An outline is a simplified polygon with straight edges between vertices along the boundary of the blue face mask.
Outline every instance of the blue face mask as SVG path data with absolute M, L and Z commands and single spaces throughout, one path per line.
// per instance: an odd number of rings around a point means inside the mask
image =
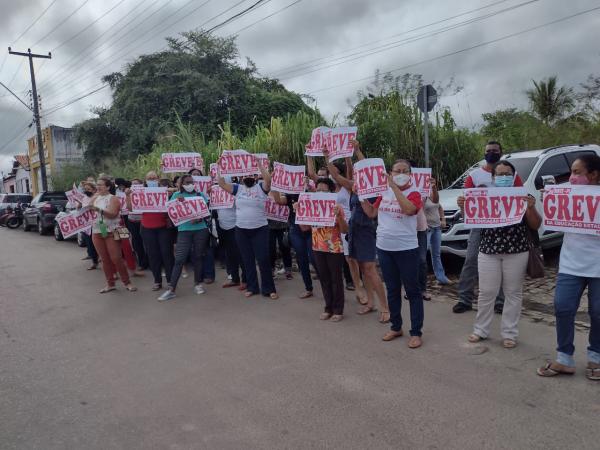
M 147 187 L 149 187 L 154 188 L 159 186 L 159 184 L 158 180 L 147 180 L 146 183 Z
M 494 181 L 496 187 L 513 187 L 514 181 L 514 176 L 512 175 L 498 175 L 500 176 L 496 176 Z

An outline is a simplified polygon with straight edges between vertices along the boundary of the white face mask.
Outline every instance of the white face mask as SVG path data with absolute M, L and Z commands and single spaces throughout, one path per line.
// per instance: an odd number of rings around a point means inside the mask
M 186 192 L 191 193 L 194 191 L 195 186 L 192 184 L 187 184 L 183 185 L 183 187 Z
M 400 187 L 402 187 L 408 184 L 409 183 L 411 178 L 410 175 L 404 174 L 401 174 L 393 176 L 393 179 L 394 183 Z

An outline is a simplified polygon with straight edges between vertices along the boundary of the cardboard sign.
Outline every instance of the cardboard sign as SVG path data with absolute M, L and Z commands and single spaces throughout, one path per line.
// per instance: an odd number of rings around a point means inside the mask
M 584 234 L 600 235 L 600 187 L 596 186 L 574 185 L 569 185 L 564 187 L 546 187 L 543 198 L 544 222 L 544 226 L 546 230 Z
M 244 150 L 224 150 L 217 163 L 220 171 L 221 176 L 227 175 L 236 176 L 240 176 L 260 174 L 259 164 L 265 164 L 265 160 L 268 167 L 268 158 L 266 158 L 266 154 L 252 154 Z
M 126 195 L 125 193 L 121 191 L 117 191 L 116 194 L 120 204 L 120 211 L 122 215 L 128 215 L 129 212 L 126 201 Z
M 281 205 L 275 202 L 272 198 L 268 197 L 265 204 L 265 212 L 267 218 L 275 221 L 284 222 L 288 222 L 290 211 L 289 207 L 285 205 Z
M 270 161 L 267 153 L 255 153 L 254 155 L 258 158 L 259 162 L 259 164 L 263 167 L 268 170 L 270 166 Z
M 308 225 L 318 227 L 333 227 L 336 221 L 335 214 L 335 210 L 337 195 L 336 193 L 325 193 L 319 192 L 317 193 L 304 193 L 300 194 L 297 204 L 295 223 L 301 225 Z
M 413 187 L 419 191 L 422 197 L 431 197 L 431 187 L 430 182 L 432 174 L 431 168 L 412 168 L 411 171 L 412 183 Z
M 178 199 L 167 201 L 166 208 L 169 217 L 175 226 L 194 220 L 202 219 L 209 216 L 210 212 L 208 206 L 203 198 L 198 196 L 199 197 L 185 197 L 183 201 Z
M 494 228 L 508 226 L 520 223 L 527 209 L 527 189 L 522 187 L 496 188 L 477 188 L 465 190 L 464 222 L 465 228 Z
M 352 156 L 354 151 L 351 141 L 357 138 L 357 127 L 340 127 L 331 129 L 326 127 L 320 127 L 313 130 L 310 143 L 306 147 L 306 156 L 322 156 L 322 150 L 324 146 L 329 154 L 329 160 L 331 161 Z
M 75 185 L 74 183 L 73 185 L 73 189 L 64 193 L 66 194 L 68 200 L 71 205 L 76 206 L 77 202 L 82 203 L 87 196 L 82 192 L 79 191 Z
M 218 186 L 213 186 L 210 193 L 210 210 L 228 209 L 234 207 L 235 197 L 225 190 Z
M 210 176 L 192 176 L 194 183 L 194 185 L 196 192 L 200 192 L 204 193 L 208 195 L 208 191 L 209 189 L 212 185 L 213 184 L 212 179 Z
M 368 158 L 357 162 L 354 166 L 353 175 L 356 186 L 356 192 L 360 200 L 364 200 L 368 198 L 376 197 L 388 190 L 388 182 L 384 162 L 381 158 Z
M 211 163 L 209 167 L 209 171 L 211 179 L 214 184 L 218 183 L 218 164 L 216 163 Z
M 274 167 L 271 179 L 271 189 L 279 192 L 291 194 L 296 194 L 304 192 L 305 188 L 304 186 L 305 166 L 293 166 L 280 163 L 274 161 Z
M 89 230 L 92 225 L 98 218 L 98 213 L 95 211 L 88 208 L 84 208 L 79 210 L 74 211 L 67 215 L 57 219 L 57 222 L 64 238 L 68 238 L 80 232 Z
M 168 192 L 166 187 L 151 188 L 145 187 L 138 189 L 132 190 L 131 195 L 131 200 L 133 213 L 156 212 L 166 212 L 166 204 L 168 200 Z
M 188 152 L 190 153 L 165 153 L 161 155 L 161 167 L 162 173 L 169 173 L 188 172 L 193 168 L 203 169 L 204 163 L 201 155 L 197 153 Z

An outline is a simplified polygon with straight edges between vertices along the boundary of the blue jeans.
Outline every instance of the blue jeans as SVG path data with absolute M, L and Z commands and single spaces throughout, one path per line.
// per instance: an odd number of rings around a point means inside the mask
M 410 307 L 411 326 L 410 336 L 422 336 L 421 331 L 424 319 L 424 310 L 422 294 L 418 281 L 419 273 L 419 267 L 416 263 L 419 258 L 419 248 L 409 250 L 401 251 L 385 251 L 377 248 L 379 262 L 386 287 L 390 316 L 391 327 L 392 331 L 400 331 L 402 327 L 401 304 L 402 306 L 402 288 L 403 284 L 409 301 Z
M 310 271 L 310 263 L 313 259 L 312 254 L 312 239 L 311 232 L 304 232 L 295 224 L 291 224 L 289 231 L 289 237 L 295 252 L 298 265 L 302 276 L 306 291 L 312 292 L 313 288 L 312 279 Z
M 600 364 L 600 278 L 588 278 L 561 273 L 557 277 L 554 302 L 556 322 L 557 344 L 557 362 L 570 367 L 575 367 L 575 362 L 573 357 L 574 351 L 575 318 L 584 291 L 587 285 L 588 291 L 588 305 L 590 320 L 590 325 L 588 353 L 588 361 Z
M 247 229 L 236 227 L 236 238 L 245 270 L 247 286 L 247 290 L 255 294 L 261 293 L 266 296 L 276 292 L 275 286 L 271 269 L 269 250 L 269 227 L 267 225 L 254 229 Z M 259 266 L 261 287 L 259 292 L 258 278 L 256 268 L 257 261 Z
M 170 281 L 170 285 L 173 290 L 176 289 L 183 267 L 191 254 L 194 264 L 194 280 L 196 285 L 202 283 L 203 261 L 203 254 L 205 249 L 208 244 L 209 234 L 207 229 L 193 231 L 179 231 L 175 248 L 175 259 Z
M 215 249 L 211 247 L 207 243 L 206 249 L 202 257 L 203 265 L 203 269 L 201 275 L 202 280 L 210 279 L 214 281 L 216 276 L 215 271 L 215 259 L 214 252 L 215 254 Z
M 428 245 L 427 238 L 428 235 L 426 230 L 417 232 L 418 244 L 418 254 L 419 264 L 418 262 L 419 269 L 418 274 L 419 286 L 422 293 L 425 293 L 427 288 L 427 275 L 428 271 L 427 260 L 427 249 Z
M 436 278 L 439 283 L 444 284 L 448 284 L 449 282 L 444 269 L 441 259 L 441 227 L 432 227 L 428 229 L 428 247 L 430 252 L 433 270 Z

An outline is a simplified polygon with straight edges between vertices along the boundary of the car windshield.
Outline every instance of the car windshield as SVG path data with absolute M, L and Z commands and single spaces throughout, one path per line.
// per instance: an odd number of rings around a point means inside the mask
M 525 182 L 529 177 L 533 168 L 537 162 L 537 158 L 533 157 L 527 158 L 507 158 L 510 162 L 515 168 L 522 181 Z M 485 161 L 482 160 L 471 167 L 466 171 L 455 181 L 446 189 L 462 189 L 464 184 L 465 180 L 471 171 L 475 168 L 484 165 Z
M 43 201 L 68 200 L 67 199 L 67 195 L 63 192 L 48 192 L 43 195 Z

